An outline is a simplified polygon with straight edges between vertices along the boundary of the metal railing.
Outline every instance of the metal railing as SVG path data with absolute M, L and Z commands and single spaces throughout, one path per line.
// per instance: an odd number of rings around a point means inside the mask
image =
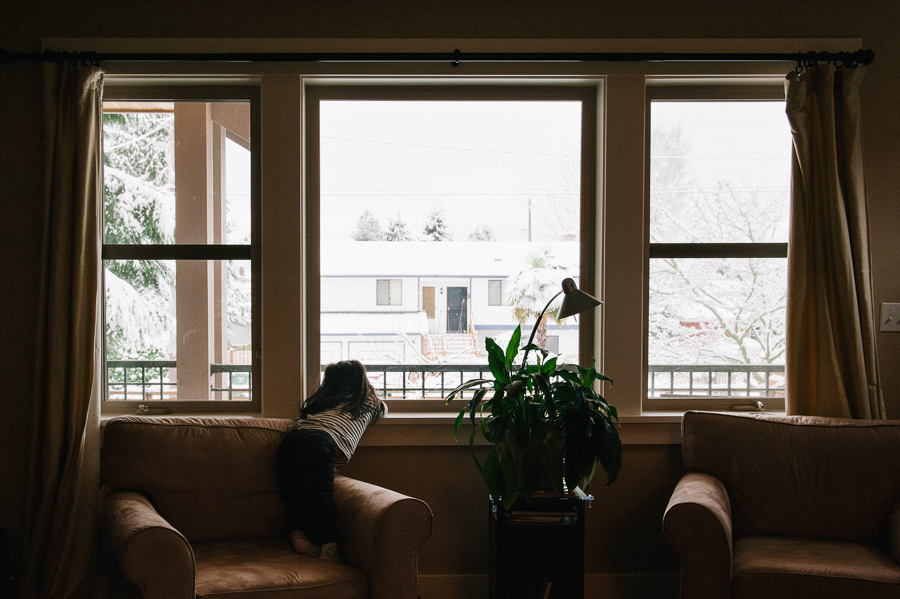
M 211 392 L 227 393 L 227 400 L 252 400 L 252 366 L 249 364 L 210 364 L 210 376 L 220 375 L 223 380 L 218 387 L 214 385 L 211 386 Z
M 652 398 L 785 397 L 784 365 L 764 364 L 760 365 L 652 365 L 648 367 L 648 396 Z M 370 380 L 383 399 L 426 399 L 441 400 L 454 388 L 470 378 L 490 378 L 490 368 L 485 364 L 462 364 L 446 365 L 424 364 L 365 364 Z M 176 360 L 108 360 L 107 365 L 107 399 L 113 401 L 144 401 L 177 400 L 177 382 L 168 380 L 169 370 L 176 368 Z M 211 392 L 226 394 L 226 400 L 249 400 L 252 395 L 252 365 L 210 364 L 210 378 L 220 374 L 219 384 L 210 386 Z
M 111 401 L 177 401 L 177 381 L 170 379 L 170 369 L 177 369 L 177 360 L 108 360 L 106 378 L 107 391 L 106 400 Z M 252 366 L 248 364 L 210 364 L 210 378 L 219 375 L 220 386 L 210 385 L 210 392 L 227 394 L 226 400 L 250 400 L 252 395 Z
M 370 381 L 383 399 L 426 399 L 441 400 L 451 391 L 465 381 L 475 378 L 485 378 L 491 375 L 488 364 L 464 364 L 446 365 L 424 364 L 407 365 L 397 364 L 365 364 Z
M 760 398 L 785 396 L 784 365 L 769 364 L 747 365 L 652 365 L 648 367 L 648 398 L 694 398 L 743 397 Z

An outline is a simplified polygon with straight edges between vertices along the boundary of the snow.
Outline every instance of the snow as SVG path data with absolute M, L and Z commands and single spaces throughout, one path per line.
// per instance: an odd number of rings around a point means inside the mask
M 321 276 L 438 277 L 481 277 L 504 278 L 516 274 L 527 267 L 529 256 L 546 248 L 559 264 L 577 271 L 580 247 L 578 242 L 548 242 L 540 243 L 518 242 L 427 242 L 423 241 L 407 242 L 348 242 L 322 242 L 321 261 Z

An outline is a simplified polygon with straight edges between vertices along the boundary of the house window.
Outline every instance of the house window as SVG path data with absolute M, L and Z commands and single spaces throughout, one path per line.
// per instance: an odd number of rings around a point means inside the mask
M 376 301 L 377 305 L 392 305 L 397 306 L 402 304 L 402 281 L 399 279 L 379 279 L 376 283 Z
M 492 279 L 488 281 L 488 305 L 493 306 L 499 306 L 506 305 L 504 301 L 504 279 Z
M 103 126 L 103 257 L 105 340 L 105 384 L 104 411 L 111 413 L 196 410 L 201 401 L 204 411 L 250 411 L 259 407 L 253 392 L 258 319 L 256 315 L 257 275 L 253 256 L 256 201 L 255 107 L 253 90 L 222 91 L 193 88 L 189 94 L 157 95 L 152 91 L 110 87 L 105 91 Z
M 559 354 L 559 335 L 547 335 L 545 349 L 552 354 Z
M 436 405 L 454 386 L 488 368 L 483 338 L 491 337 L 505 347 L 521 318 L 525 340 L 538 314 L 566 277 L 574 277 L 587 292 L 594 292 L 595 198 L 598 97 L 596 84 L 510 86 L 496 85 L 328 85 L 319 81 L 306 87 L 307 156 L 314 169 L 308 173 L 309 237 L 307 287 L 322 290 L 318 298 L 310 297 L 309 313 L 319 312 L 319 322 L 310 322 L 307 348 L 320 348 L 321 354 L 309 351 L 308 371 L 319 370 L 336 356 L 325 349 L 342 346 L 366 364 L 374 385 L 388 400 L 401 399 L 410 410 L 416 399 Z M 558 348 L 568 361 L 590 360 L 594 352 L 592 314 L 566 321 L 558 333 Z M 406 306 L 401 310 L 374 310 L 354 300 L 373 277 L 377 279 L 377 305 Z M 378 276 L 400 274 L 416 304 L 400 302 L 400 280 Z
M 716 409 L 756 409 L 759 401 L 765 409 L 784 410 L 785 311 L 791 151 L 791 133 L 784 111 L 783 90 L 766 88 L 649 88 L 649 256 L 647 342 L 647 409 L 711 408 Z

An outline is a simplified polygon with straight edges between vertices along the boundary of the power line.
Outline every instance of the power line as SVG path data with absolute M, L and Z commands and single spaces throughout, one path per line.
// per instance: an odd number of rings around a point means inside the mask
M 551 156 L 556 157 L 579 157 L 575 154 L 539 153 L 535 152 L 525 152 L 471 148 L 466 148 L 443 146 L 439 146 L 424 144 L 417 144 L 352 138 L 332 136 L 322 136 L 323 139 L 327 139 L 385 145 L 401 146 L 421 148 L 447 150 L 456 151 L 494 153 L 520 155 Z

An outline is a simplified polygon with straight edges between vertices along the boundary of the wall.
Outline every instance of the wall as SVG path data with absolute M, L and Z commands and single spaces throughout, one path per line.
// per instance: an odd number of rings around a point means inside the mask
M 41 51 L 41 37 L 205 37 L 552 38 L 821 38 L 858 37 L 877 54 L 863 87 L 863 112 L 876 303 L 900 300 L 900 245 L 895 242 L 900 219 L 895 193 L 900 187 L 900 115 L 895 102 L 900 93 L 900 56 L 894 39 L 900 23 L 900 4 L 878 0 L 801 2 L 770 0 L 732 4 L 714 0 L 656 1 L 617 3 L 600 0 L 453 2 L 417 0 L 269 2 L 256 6 L 234 0 L 201 0 L 189 3 L 127 3 L 95 0 L 76 3 L 33 0 L 5 0 L 0 6 L 0 47 L 17 51 Z M 38 294 L 43 168 L 40 66 L 20 63 L 0 66 L 0 221 L 2 289 L 4 390 L 0 417 L 0 526 L 11 531 L 17 569 L 22 538 L 26 463 L 30 455 L 28 436 L 33 388 L 34 324 Z M 624 473 L 615 488 L 595 488 L 597 498 L 588 518 L 587 567 L 592 591 L 613 588 L 613 595 L 641 597 L 656 589 L 661 596 L 673 596 L 677 560 L 662 538 L 659 525 L 663 508 L 681 469 L 677 445 L 628 445 Z M 457 447 L 364 447 L 345 472 L 427 499 L 435 511 L 435 535 L 421 554 L 420 567 L 427 588 L 440 588 L 440 576 L 473 575 L 475 586 L 486 571 L 486 510 L 483 494 L 465 450 Z M 878 334 L 885 398 L 891 418 L 900 416 L 900 335 Z M 632 576 L 609 578 L 608 573 L 624 573 Z

